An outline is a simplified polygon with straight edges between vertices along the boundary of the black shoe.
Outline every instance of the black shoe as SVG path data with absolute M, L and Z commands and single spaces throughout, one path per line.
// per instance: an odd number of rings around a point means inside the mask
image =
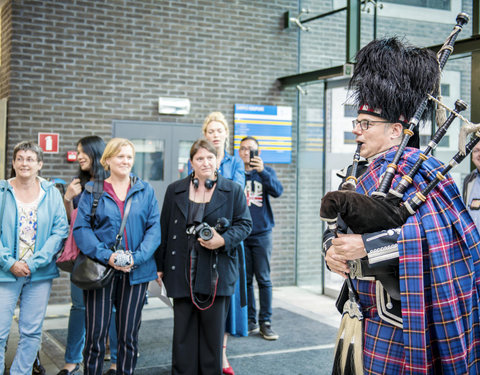
M 39 352 L 37 352 L 37 355 L 34 362 L 32 370 L 32 375 L 46 375 L 46 371 L 44 367 L 42 366 L 40 361 Z
M 269 322 L 264 322 L 260 324 L 260 333 L 263 337 L 264 339 L 269 340 L 277 340 L 279 337 L 279 335 L 274 332 L 271 327 L 271 323 Z
M 79 364 L 76 364 L 75 368 L 71 371 L 66 370 L 68 369 L 63 369 L 58 372 L 57 375 L 72 375 L 76 373 L 79 369 Z
M 249 320 L 248 325 L 248 332 L 249 336 L 251 334 L 258 333 L 259 331 L 259 325 L 253 320 Z
M 116 375 L 117 373 L 115 369 L 109 369 L 109 370 L 102 374 L 105 375 Z

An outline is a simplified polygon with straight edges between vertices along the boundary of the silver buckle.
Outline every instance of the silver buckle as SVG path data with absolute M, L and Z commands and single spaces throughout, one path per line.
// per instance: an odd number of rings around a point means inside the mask
M 348 264 L 350 271 L 350 277 L 354 278 L 363 277 L 362 267 L 361 264 L 361 260 L 359 259 L 354 259 L 356 260 L 351 260 L 346 263 Z

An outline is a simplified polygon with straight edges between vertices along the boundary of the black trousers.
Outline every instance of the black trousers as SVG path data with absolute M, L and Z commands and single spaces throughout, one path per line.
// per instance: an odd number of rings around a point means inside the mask
M 84 375 L 103 375 L 103 362 L 113 305 L 116 307 L 116 325 L 118 341 L 117 368 L 117 374 L 126 375 L 133 374 L 136 365 L 138 337 L 141 321 L 141 314 L 145 301 L 148 282 L 130 286 L 128 274 L 121 272 L 115 272 L 112 282 L 103 289 L 84 291 L 86 314 L 86 340 L 84 348 Z
M 218 375 L 222 373 L 222 350 L 226 319 L 229 307 L 230 297 L 221 296 L 217 296 L 212 306 L 206 310 L 199 310 L 192 302 L 190 298 L 180 298 L 174 299 L 174 328 L 172 354 L 172 374 L 177 375 Z

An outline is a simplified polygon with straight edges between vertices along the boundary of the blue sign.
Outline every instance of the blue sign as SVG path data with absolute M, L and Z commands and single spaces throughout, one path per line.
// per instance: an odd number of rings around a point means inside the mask
M 235 154 L 238 155 L 238 151 L 241 139 L 247 136 L 251 136 L 256 138 L 260 145 L 262 159 L 266 163 L 290 163 L 292 150 L 292 107 L 284 106 L 268 106 L 245 104 L 235 104 L 234 119 L 234 146 Z

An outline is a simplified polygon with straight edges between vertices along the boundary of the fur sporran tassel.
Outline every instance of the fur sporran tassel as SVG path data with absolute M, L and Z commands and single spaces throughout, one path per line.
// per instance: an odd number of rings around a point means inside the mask
M 350 278 L 348 278 L 347 282 L 349 289 L 349 298 L 344 305 L 343 314 L 336 341 L 333 367 L 332 371 L 332 375 L 363 375 L 363 315 L 359 304 L 357 301 Z

